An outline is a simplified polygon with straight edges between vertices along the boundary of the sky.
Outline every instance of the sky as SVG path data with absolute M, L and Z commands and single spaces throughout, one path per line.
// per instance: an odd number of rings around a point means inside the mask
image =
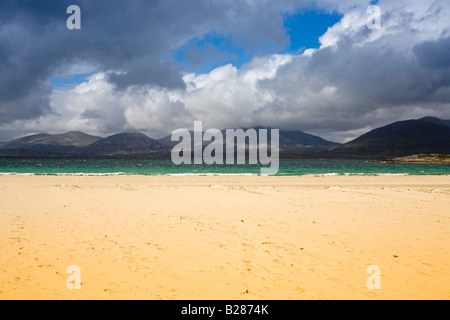
M 380 0 L 376 1 L 328 0 L 126 0 L 0 0 L 0 142 L 30 134 L 78 131 L 103 136 L 130 130 L 139 130 L 157 139 L 179 128 L 192 128 L 194 121 L 203 121 L 203 128 L 225 128 L 265 126 L 286 130 L 301 130 L 337 142 L 347 142 L 372 129 L 397 121 L 432 116 L 450 120 L 450 0 Z M 81 11 L 81 29 L 68 29 L 66 22 L 71 15 L 65 12 L 70 5 L 78 5 Z M 375 29 L 368 26 L 373 11 L 367 9 L 374 4 L 380 8 L 380 27 Z

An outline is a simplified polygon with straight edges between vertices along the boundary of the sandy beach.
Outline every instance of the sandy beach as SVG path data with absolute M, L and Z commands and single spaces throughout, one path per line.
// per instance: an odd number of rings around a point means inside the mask
M 450 178 L 446 176 L 311 176 L 287 177 L 224 176 L 0 176 L 0 299 L 302 299 L 450 299 Z M 77 265 L 81 272 L 81 288 L 70 290 L 67 286 L 67 267 Z M 372 265 L 379 266 L 381 289 L 369 289 L 367 268 Z

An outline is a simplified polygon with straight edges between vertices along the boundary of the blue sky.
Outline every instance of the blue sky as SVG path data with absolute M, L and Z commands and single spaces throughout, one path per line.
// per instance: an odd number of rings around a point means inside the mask
M 75 87 L 83 82 L 87 82 L 89 77 L 94 73 L 83 73 L 81 74 L 76 74 L 57 76 L 52 77 L 49 79 L 54 88 L 56 88 L 60 90 L 66 90 L 71 89 Z
M 303 49 L 314 48 L 319 48 L 320 44 L 319 41 L 319 37 L 323 35 L 327 30 L 330 27 L 341 20 L 342 15 L 338 14 L 331 14 L 318 11 L 311 11 L 307 12 L 303 12 L 293 15 L 284 15 L 284 26 L 290 40 L 290 44 L 286 52 L 294 52 L 303 51 Z

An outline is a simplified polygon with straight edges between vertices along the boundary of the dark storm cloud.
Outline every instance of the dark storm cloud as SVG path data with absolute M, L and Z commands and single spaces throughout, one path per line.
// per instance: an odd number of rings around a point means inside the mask
M 102 111 L 94 109 L 86 109 L 80 116 L 80 118 L 85 119 L 99 119 L 103 118 L 103 116 Z
M 163 57 L 170 56 L 171 51 L 191 38 L 214 32 L 236 34 L 249 46 L 271 43 L 275 46 L 280 46 L 287 40 L 283 30 L 280 5 L 270 2 L 258 5 L 263 2 L 194 0 L 190 1 L 166 0 L 132 0 L 128 1 L 90 0 L 56 1 L 52 0 L 1 0 L 0 5 L 0 123 L 6 123 L 20 119 L 30 119 L 49 111 L 49 89 L 47 82 L 50 76 L 76 63 L 87 63 L 95 67 L 96 71 L 108 72 L 108 78 L 119 90 L 135 85 L 156 85 L 162 87 L 184 89 L 184 83 L 179 72 L 174 69 L 170 61 L 162 61 Z M 66 21 L 69 16 L 66 12 L 67 7 L 74 4 L 81 7 L 81 30 L 67 30 Z
M 424 66 L 430 68 L 442 69 L 446 69 L 450 68 L 450 37 L 446 37 L 433 41 L 427 41 L 417 45 L 414 47 L 413 51 L 417 57 L 419 63 Z
M 6 99 L 0 100 L 1 105 L 0 108 L 0 124 L 6 123 L 12 120 L 19 119 L 29 119 L 38 117 L 43 113 L 50 113 L 51 111 L 48 102 L 52 87 L 49 84 L 41 83 L 30 88 L 28 92 L 22 95 L 17 95 L 17 91 L 11 93 L 17 97 L 14 99 Z
M 176 70 L 174 70 L 170 62 L 163 62 L 159 64 L 150 64 L 145 61 L 136 60 L 129 64 L 130 68 L 128 72 L 122 74 L 114 73 L 109 73 L 108 78 L 109 82 L 115 84 L 118 89 L 125 89 L 132 85 L 145 85 L 151 83 L 162 87 L 171 88 L 178 88 L 183 89 L 185 88 L 185 84 L 180 75 Z

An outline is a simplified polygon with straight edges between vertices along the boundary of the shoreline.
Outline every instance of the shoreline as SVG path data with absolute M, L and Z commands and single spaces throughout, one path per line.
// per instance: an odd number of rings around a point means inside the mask
M 407 156 L 393 159 L 373 161 L 375 163 L 388 163 L 409 164 L 417 164 L 434 165 L 432 164 L 439 165 L 450 165 L 450 155 L 436 154 L 417 154 L 415 155 Z
M 449 299 L 448 275 L 450 256 L 448 203 L 450 199 L 450 181 L 446 176 L 143 176 L 0 176 L 0 299 L 88 299 L 213 300 L 394 299 Z M 67 289 L 67 268 L 74 265 L 81 268 L 81 290 Z M 381 290 L 367 288 L 367 268 L 373 264 L 381 268 Z
M 397 164 L 414 164 L 433 165 L 450 165 L 450 161 L 429 161 L 423 160 L 425 161 L 415 160 L 373 160 L 372 163 L 381 163 L 392 164 L 390 163 Z
M 450 176 L 450 174 L 444 174 L 438 173 L 434 174 L 422 173 L 424 174 L 401 173 L 335 173 L 301 174 L 288 174 L 268 175 L 264 175 L 256 173 L 183 173 L 161 174 L 132 174 L 119 172 L 105 173 L 28 173 L 6 172 L 0 172 L 0 177 L 5 176 L 55 176 L 59 177 L 82 176 L 91 177 L 114 176 L 119 176 L 132 177 L 136 176 L 149 177 L 201 177 L 205 176 L 210 177 L 232 176 L 241 177 L 277 177 L 281 178 L 286 177 L 316 177 L 339 176 L 346 177 L 359 176 L 363 177 L 384 176 L 419 176 L 424 177 L 431 176 L 429 177 L 440 176 Z

